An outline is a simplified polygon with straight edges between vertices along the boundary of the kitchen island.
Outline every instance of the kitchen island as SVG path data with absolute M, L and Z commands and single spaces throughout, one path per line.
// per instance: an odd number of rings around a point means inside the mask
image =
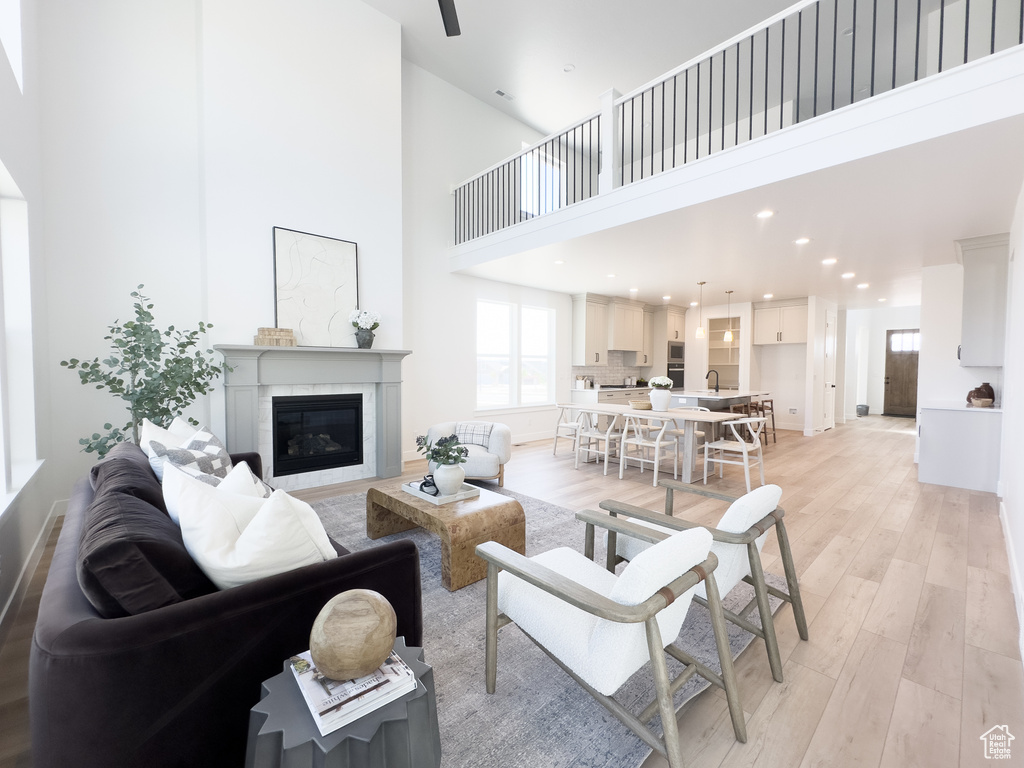
M 759 391 L 719 390 L 692 390 L 672 389 L 672 407 L 704 407 L 713 411 L 728 410 L 733 404 L 748 404 L 752 399 L 770 395 L 769 392 Z

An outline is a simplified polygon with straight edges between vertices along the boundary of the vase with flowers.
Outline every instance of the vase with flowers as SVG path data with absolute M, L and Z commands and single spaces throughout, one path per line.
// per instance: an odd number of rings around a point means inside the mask
M 653 411 L 667 411 L 671 404 L 671 389 L 673 385 L 673 380 L 666 376 L 656 376 L 651 378 L 648 382 L 651 388 L 649 397 Z
M 356 328 L 355 335 L 359 349 L 371 349 L 374 338 L 373 331 L 379 327 L 380 317 L 379 313 L 368 310 L 362 310 L 354 309 L 349 316 L 349 320 L 354 328 Z
M 433 477 L 439 496 L 449 496 L 458 493 L 465 479 L 465 471 L 460 465 L 466 462 L 469 450 L 459 442 L 457 435 L 453 434 L 449 436 L 438 438 L 437 442 L 431 443 L 423 435 L 416 437 L 417 452 L 423 453 L 432 471 Z

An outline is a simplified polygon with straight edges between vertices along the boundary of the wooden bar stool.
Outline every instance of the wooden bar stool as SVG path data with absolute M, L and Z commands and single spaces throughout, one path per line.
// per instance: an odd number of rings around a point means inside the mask
M 769 429 L 767 419 L 770 417 L 771 422 L 770 427 L 771 435 L 773 439 L 773 443 L 777 443 L 776 436 L 776 432 L 773 402 L 773 398 L 763 398 L 758 401 L 759 411 L 758 415 L 766 419 L 765 428 L 765 444 L 767 441 L 767 437 Z

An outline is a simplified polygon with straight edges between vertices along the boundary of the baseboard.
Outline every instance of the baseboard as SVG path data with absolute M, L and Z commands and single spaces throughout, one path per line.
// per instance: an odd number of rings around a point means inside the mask
M 1019 649 L 1024 659 L 1024 581 L 1020 572 L 1013 542 L 1008 523 L 1006 506 L 1004 501 L 1000 498 L 999 507 L 999 516 L 1002 528 L 1008 556 L 1011 584 L 1018 621 L 1020 629 L 1018 639 Z
M 14 588 L 0 616 L 0 647 L 4 645 L 27 591 L 28 587 L 45 550 L 46 545 L 57 518 L 63 515 L 67 507 L 68 499 L 54 501 L 52 505 L 48 516 L 32 547 L 30 554 L 19 574 Z

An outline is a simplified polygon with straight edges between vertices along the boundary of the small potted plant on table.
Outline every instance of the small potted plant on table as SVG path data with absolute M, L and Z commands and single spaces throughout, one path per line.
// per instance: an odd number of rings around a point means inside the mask
M 417 452 L 422 452 L 429 463 L 436 465 L 433 470 L 433 477 L 439 496 L 449 496 L 458 493 L 465 479 L 465 471 L 460 465 L 465 463 L 469 452 L 467 447 L 460 445 L 457 435 L 453 434 L 447 437 L 442 437 L 432 444 L 427 441 L 426 436 L 420 436 L 416 437 Z

